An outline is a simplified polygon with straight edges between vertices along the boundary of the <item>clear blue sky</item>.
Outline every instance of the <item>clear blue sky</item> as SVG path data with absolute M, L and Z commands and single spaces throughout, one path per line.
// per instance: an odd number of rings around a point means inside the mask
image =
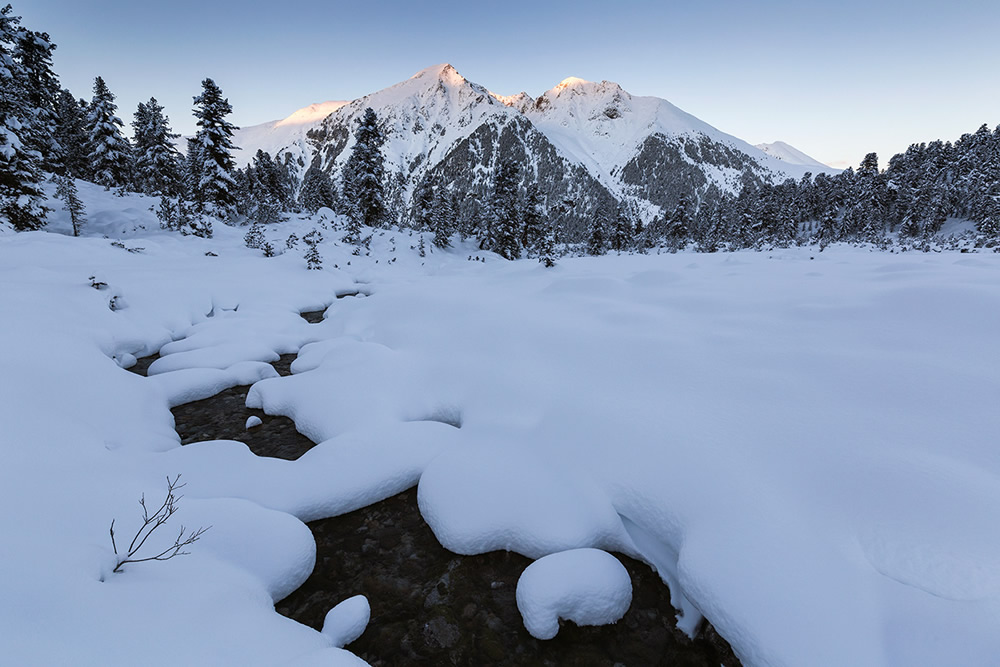
M 632 94 L 661 96 L 720 129 L 754 143 L 782 140 L 833 166 L 857 165 L 866 151 L 878 151 L 881 164 L 913 142 L 955 138 L 984 124 L 1000 125 L 1000 37 L 1000 3 L 996 0 L 909 1 L 711 0 L 684 2 L 522 2 L 458 2 L 287 0 L 267 4 L 181 0 L 164 3 L 111 0 L 22 0 L 12 3 L 28 28 L 49 32 L 58 47 L 54 63 L 64 85 L 89 100 L 94 75 L 102 75 L 118 98 L 122 118 L 128 125 L 137 103 L 154 96 L 164 105 L 176 131 L 192 133 L 191 101 L 204 77 L 213 77 L 234 106 L 233 123 L 250 125 L 281 118 L 314 101 L 357 98 L 406 78 L 426 66 L 449 61 L 467 78 L 503 95 L 523 91 L 537 96 L 567 76 L 616 81 Z

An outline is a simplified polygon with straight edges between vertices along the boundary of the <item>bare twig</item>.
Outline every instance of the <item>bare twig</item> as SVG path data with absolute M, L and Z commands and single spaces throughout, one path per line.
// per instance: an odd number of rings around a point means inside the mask
M 180 473 L 172 480 L 167 476 L 167 492 L 164 500 L 156 511 L 150 514 L 144 495 L 141 496 L 139 503 L 142 508 L 143 523 L 130 542 L 127 554 L 121 556 L 117 549 L 114 531 L 114 519 L 111 523 L 110 533 L 113 549 L 117 559 L 117 564 L 113 571 L 118 573 L 125 564 L 157 560 L 168 560 L 176 556 L 190 554 L 183 549 L 199 540 L 210 527 L 201 527 L 190 533 L 182 524 L 178 535 L 173 544 L 156 555 L 140 557 L 137 555 L 153 532 L 165 524 L 177 510 L 177 504 L 182 497 L 175 492 L 186 485 L 179 483 Z

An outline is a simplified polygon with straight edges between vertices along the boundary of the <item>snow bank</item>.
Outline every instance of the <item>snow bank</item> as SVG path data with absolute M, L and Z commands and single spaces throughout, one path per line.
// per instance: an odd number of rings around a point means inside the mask
M 558 632 L 560 619 L 570 620 L 579 625 L 603 625 L 616 622 L 622 618 L 631 604 L 632 594 L 631 580 L 625 567 L 612 555 L 600 550 L 587 548 L 551 554 L 531 563 L 521 575 L 517 583 L 516 600 L 526 628 L 535 638 L 544 640 L 554 638 Z

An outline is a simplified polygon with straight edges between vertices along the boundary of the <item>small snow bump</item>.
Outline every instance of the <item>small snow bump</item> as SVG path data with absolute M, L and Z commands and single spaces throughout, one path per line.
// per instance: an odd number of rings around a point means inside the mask
M 251 416 L 246 421 L 245 427 L 247 431 L 258 426 L 262 425 L 262 420 L 257 416 Z

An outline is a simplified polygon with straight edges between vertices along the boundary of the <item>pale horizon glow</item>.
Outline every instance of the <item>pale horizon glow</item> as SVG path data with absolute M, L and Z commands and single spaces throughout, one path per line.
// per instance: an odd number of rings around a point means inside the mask
M 175 131 L 190 136 L 195 130 L 191 105 L 204 77 L 213 77 L 233 105 L 232 122 L 243 127 L 283 119 L 299 109 L 326 100 L 352 100 L 394 84 L 433 64 L 449 62 L 465 77 L 503 96 L 526 92 L 534 98 L 569 77 L 616 82 L 633 95 L 661 97 L 715 127 L 754 144 L 782 141 L 833 167 L 857 166 L 864 154 L 877 151 L 881 167 L 910 144 L 940 139 L 952 141 L 986 123 L 991 129 L 1000 124 L 1000 89 L 989 75 L 989 65 L 1000 61 L 1000 44 L 991 33 L 1000 20 L 998 3 L 975 0 L 944 5 L 926 1 L 801 3 L 784 0 L 751 3 L 717 0 L 684 7 L 642 1 L 619 8 L 588 0 L 572 3 L 532 3 L 515 0 L 497 10 L 450 1 L 423 8 L 396 1 L 359 6 L 308 0 L 290 0 L 266 13 L 227 3 L 173 2 L 169 11 L 121 0 L 33 0 L 14 3 L 13 11 L 29 29 L 48 32 L 56 44 L 55 69 L 64 87 L 89 101 L 94 76 L 102 76 L 116 95 L 120 116 L 128 127 L 137 104 L 154 95 L 165 107 Z

